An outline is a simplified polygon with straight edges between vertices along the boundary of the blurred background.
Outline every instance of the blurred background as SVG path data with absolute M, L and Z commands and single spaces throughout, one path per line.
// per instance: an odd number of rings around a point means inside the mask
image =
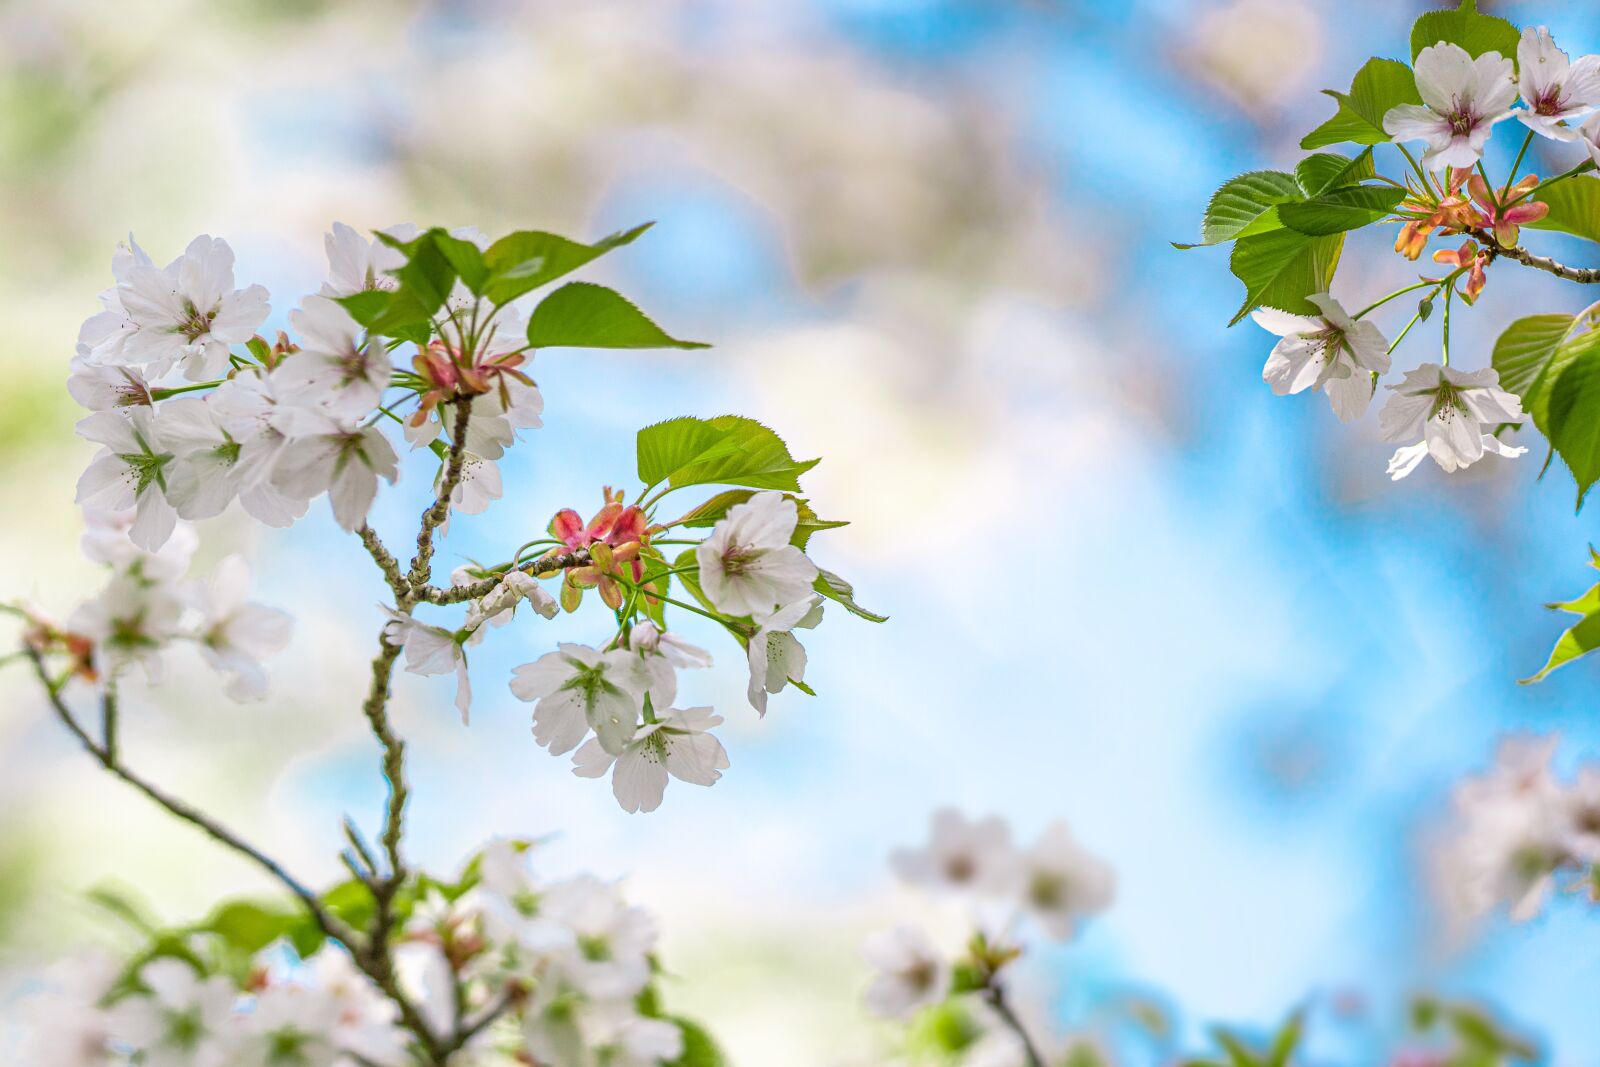
M 440 559 L 499 558 L 567 506 L 592 513 L 604 484 L 632 485 L 634 430 L 662 417 L 735 411 L 772 424 L 801 456 L 825 456 L 806 486 L 819 512 L 854 524 L 814 541 L 814 555 L 893 622 L 879 628 L 839 614 L 808 639 L 815 700 L 789 690 L 761 722 L 745 704 L 738 650 L 700 634 L 722 663 L 685 686 L 724 712 L 732 769 L 713 791 L 674 786 L 656 815 L 625 816 L 607 791 L 536 748 L 503 679 L 558 637 L 592 637 L 592 620 L 512 628 L 476 652 L 473 725 L 459 727 L 446 680 L 398 676 L 398 721 L 412 739 L 414 858 L 448 870 L 491 834 L 552 835 L 542 866 L 619 876 L 663 919 L 670 1002 L 710 1022 L 738 1063 L 775 1067 L 880 1064 L 888 1034 L 860 1012 L 859 938 L 914 907 L 890 882 L 887 850 L 920 841 L 936 806 L 1006 815 L 1024 838 L 1062 817 L 1120 873 L 1118 903 L 1070 948 L 1033 961 L 1034 1011 L 1099 1036 L 1129 1063 L 1158 1062 L 1213 1020 L 1266 1029 L 1300 1003 L 1320 1012 L 1312 1047 L 1323 1062 L 1368 1062 L 1398 1026 L 1402 996 L 1419 988 L 1480 999 L 1541 1038 L 1550 1064 L 1600 1060 L 1600 924 L 1574 899 L 1531 926 L 1461 927 L 1435 903 L 1425 856 L 1456 777 L 1485 763 L 1502 731 L 1563 731 L 1568 761 L 1600 750 L 1593 663 L 1523 689 L 1562 625 L 1539 605 L 1583 590 L 1592 526 L 1559 468 L 1538 481 L 1542 442 L 1524 460 L 1388 482 L 1374 418 L 1342 428 L 1321 396 L 1275 399 L 1259 378 L 1272 338 L 1249 323 L 1224 329 L 1241 296 L 1220 252 L 1182 252 L 1214 187 L 1240 171 L 1284 165 L 1369 54 L 1402 55 L 1419 3 L 1396 0 L 350 0 L 0 1 L 0 448 L 0 591 L 63 614 L 101 578 L 78 554 L 73 482 L 89 456 L 63 385 L 76 333 L 129 230 L 162 263 L 202 231 L 233 243 L 239 280 L 273 290 L 272 330 L 323 275 L 322 235 L 332 222 L 550 229 L 587 239 L 651 218 L 651 234 L 587 273 L 634 296 L 675 334 L 716 342 L 710 353 L 544 353 L 532 366 L 547 401 L 546 425 L 508 459 L 506 499 L 454 528 Z M 338 814 L 374 822 L 383 792 L 358 712 L 383 586 L 320 503 L 289 533 L 261 537 L 234 513 L 203 526 L 203 564 L 236 549 L 256 554 L 260 596 L 299 618 L 266 705 L 232 705 L 203 666 L 182 663 L 172 687 L 125 701 L 130 762 L 259 839 L 308 879 L 337 880 Z M 101 883 L 133 891 L 174 922 L 203 912 L 218 893 L 264 888 L 253 872 L 103 778 L 47 717 L 21 669 L 0 673 L 0 986 L 14 991 L 44 959 L 113 934 L 83 894 Z M 1486 365 L 1493 336 L 1510 317 L 1583 304 L 1539 274 L 1502 267 L 1459 330 L 1463 364 Z M 1359 306 L 1415 275 L 1379 230 L 1350 242 L 1335 293 Z M 1492 4 L 1519 23 L 1546 23 L 1573 54 L 1600 50 L 1600 12 L 1578 2 Z M 411 525 L 428 481 L 417 465 L 374 515 L 385 532 Z M 1129 1023 L 1130 1004 L 1159 1004 L 1176 1026 L 1165 1040 Z M 1431 358 L 1437 319 L 1399 350 L 1400 368 Z M 1500 169 L 1521 139 L 1501 132 Z M 1534 156 L 1547 175 L 1571 160 Z

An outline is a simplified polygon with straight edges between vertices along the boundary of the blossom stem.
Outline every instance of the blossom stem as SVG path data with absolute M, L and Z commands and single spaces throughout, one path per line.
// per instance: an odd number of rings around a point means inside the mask
M 1440 283 L 1436 281 L 1423 281 L 1395 291 L 1381 298 L 1355 314 L 1352 319 L 1359 320 L 1377 308 L 1402 295 L 1424 288 L 1437 287 Z
M 1027 1067 L 1044 1067 L 1045 1061 L 1035 1043 L 1006 999 L 1002 988 L 991 979 L 984 991 L 985 999 L 1004 1023 L 1015 1035 L 1022 1045 L 1025 1055 Z
M 223 384 L 227 379 L 218 380 L 196 383 L 182 386 L 155 388 L 150 391 L 152 400 L 157 401 L 164 400 L 174 396 L 215 388 Z
M 699 607 L 662 594 L 655 593 L 648 590 L 643 590 L 649 595 L 664 602 L 700 615 L 719 623 L 728 629 L 738 632 L 726 619 L 719 615 Z M 627 579 L 617 575 L 612 575 L 614 579 L 629 589 L 639 590 L 641 587 Z
M 1448 367 L 1450 363 L 1450 342 L 1452 301 L 1455 293 L 1453 282 L 1446 288 L 1443 314 L 1442 335 L 1442 365 Z
M 1523 142 L 1513 164 L 1501 193 L 1501 198 L 1508 196 L 1511 188 L 1515 181 L 1522 162 L 1535 135 L 1531 128 L 1526 134 Z
M 1544 192 L 1556 184 L 1589 171 L 1595 169 L 1595 164 L 1592 160 L 1588 160 L 1557 176 L 1530 189 L 1502 206 L 1508 209 L 1538 193 Z

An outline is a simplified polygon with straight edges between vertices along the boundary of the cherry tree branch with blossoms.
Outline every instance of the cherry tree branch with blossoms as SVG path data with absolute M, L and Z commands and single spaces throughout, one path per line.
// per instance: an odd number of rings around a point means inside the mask
M 1498 338 L 1487 366 L 1471 371 L 1452 364 L 1452 319 L 1482 300 L 1493 264 L 1504 259 L 1574 284 L 1600 284 L 1600 267 L 1571 266 L 1522 246 L 1524 232 L 1554 230 L 1600 244 L 1600 103 L 1600 53 L 1572 58 L 1543 26 L 1522 27 L 1478 11 L 1475 0 L 1460 0 L 1459 7 L 1420 15 L 1410 32 L 1409 62 L 1373 57 L 1357 71 L 1348 92 L 1328 90 L 1338 111 L 1299 142 L 1307 154 L 1290 171 L 1252 171 L 1223 184 L 1205 210 L 1200 245 L 1231 244 L 1230 270 L 1246 287 L 1234 324 L 1247 316 L 1279 338 L 1264 367 L 1263 380 L 1279 395 L 1322 390 L 1340 421 L 1353 422 L 1364 415 L 1402 342 L 1439 311 L 1439 360 L 1420 363 L 1386 386 L 1389 396 L 1377 418 L 1381 437 L 1400 446 L 1387 464 L 1391 479 L 1405 479 L 1429 458 L 1449 474 L 1493 456 L 1514 460 L 1529 449 L 1516 441 L 1528 418 L 1575 478 L 1578 508 L 1600 476 L 1600 387 L 1600 320 L 1593 306 L 1577 314 L 1532 314 L 1515 320 Z M 1432 259 L 1447 269 L 1378 297 L 1353 314 L 1331 292 L 1348 233 L 1386 222 L 1400 225 L 1394 252 L 1417 261 L 1433 238 L 1464 238 L 1458 246 L 1435 249 Z M 1600 645 L 1600 611 L 1592 603 L 1560 641 L 1549 665 L 1530 682 Z M 1493 134 L 1514 119 L 1524 135 L 1508 172 L 1493 176 L 1485 154 Z M 1547 180 L 1521 170 L 1536 139 L 1552 152 L 1572 152 L 1572 165 Z M 1415 307 L 1391 341 L 1373 320 L 1403 297 Z M 1321 149 L 1347 142 L 1361 147 L 1353 157 Z M 1407 145 L 1422 144 L 1420 160 Z
M 512 672 L 511 694 L 532 705 L 533 740 L 556 756 L 572 752 L 574 775 L 610 778 L 615 799 L 629 813 L 657 809 L 670 779 L 710 787 L 730 764 L 711 707 L 676 708 L 677 670 L 710 667 L 713 658 L 670 628 L 674 612 L 714 619 L 749 665 L 748 702 L 764 716 L 770 695 L 805 684 L 806 654 L 795 632 L 818 625 L 828 600 L 869 621 L 850 585 L 809 558 L 812 535 L 845 524 L 818 518 L 798 481 L 817 461 L 796 461 L 774 431 L 745 417 L 673 418 L 638 433 L 638 494 L 605 488 L 592 519 L 566 507 L 500 564 L 457 567 L 447 588 L 433 585 L 434 557 L 454 517 L 481 513 L 505 490 L 496 461 L 542 419 L 543 397 L 523 367 L 539 348 L 703 348 L 672 337 L 611 288 L 569 281 L 527 307 L 526 296 L 643 234 L 642 226 L 588 245 L 533 230 L 490 241 L 474 232 L 394 227 L 369 239 L 338 223 L 327 237 L 329 278 L 288 317 L 299 337 L 261 338 L 267 291 L 236 287 L 227 243 L 203 236 L 163 268 L 131 241 L 113 256 L 114 284 L 82 331 L 67 388 L 90 411 L 77 430 L 102 448 L 79 481 L 87 556 L 111 570 L 108 586 L 59 625 L 29 605 L 6 606 L 24 622 L 23 648 L 59 721 L 107 771 L 274 877 L 299 907 L 252 899 L 223 902 L 207 921 L 173 930 L 142 920 L 149 947 L 118 966 L 87 965 L 55 991 L 70 1011 L 42 1013 L 40 1050 L 74 1049 L 74 1065 L 454 1065 L 721 1064 L 721 1053 L 699 1024 L 666 1014 L 657 991 L 653 920 L 592 876 L 546 884 L 530 871 L 527 842 L 493 841 L 450 880 L 433 877 L 406 860 L 407 748 L 390 715 L 396 672 L 455 675 L 463 725 L 472 706 L 468 651 L 527 608 L 547 620 L 599 597 L 608 636 L 596 646 L 566 643 Z M 267 526 L 288 527 L 325 494 L 337 525 L 356 535 L 390 591 L 361 711 L 376 741 L 388 793 L 375 846 L 346 818 L 345 882 L 319 893 L 227 827 L 131 771 L 118 757 L 118 682 L 137 667 L 157 683 L 169 648 L 191 640 L 241 701 L 266 695 L 264 660 L 288 644 L 289 616 L 249 601 L 246 565 L 230 556 L 206 584 L 185 579 L 200 523 L 235 504 Z M 413 454 L 437 463 L 431 499 L 419 518 L 412 559 L 404 567 L 367 519 L 382 481 L 397 482 L 403 464 L 390 425 Z M 69 689 L 98 694 L 104 736 L 97 741 L 70 709 Z M 669 493 L 726 486 L 672 519 L 662 508 Z M 417 615 L 421 608 L 465 607 L 465 617 L 446 625 Z M 410 369 L 394 361 L 411 346 Z

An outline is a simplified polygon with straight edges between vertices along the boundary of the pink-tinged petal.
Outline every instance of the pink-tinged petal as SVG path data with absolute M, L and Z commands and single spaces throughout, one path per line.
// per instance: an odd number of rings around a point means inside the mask
M 1547 203 L 1530 201 L 1519 204 L 1506 210 L 1503 217 L 1504 221 L 1516 225 L 1526 225 L 1543 219 L 1549 213 L 1549 207 Z
M 552 519 L 548 529 L 550 534 L 571 548 L 582 547 L 584 524 L 579 514 L 571 509 L 561 509 Z

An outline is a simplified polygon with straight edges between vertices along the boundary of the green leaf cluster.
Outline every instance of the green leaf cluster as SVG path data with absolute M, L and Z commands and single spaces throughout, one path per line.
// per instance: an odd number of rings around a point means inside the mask
M 1213 195 L 1202 221 L 1202 239 L 1199 245 L 1176 245 L 1179 249 L 1234 242 L 1229 269 L 1246 287 L 1244 302 L 1229 324 L 1237 323 L 1255 307 L 1268 306 L 1298 314 L 1317 314 L 1317 309 L 1307 298 L 1330 288 L 1347 232 L 1378 222 L 1392 213 L 1404 195 L 1401 189 L 1386 184 L 1367 184 L 1376 175 L 1370 147 L 1353 158 L 1334 153 L 1316 153 L 1300 161 L 1294 172 L 1256 171 L 1229 180 Z
M 337 299 L 370 334 L 424 344 L 434 332 L 436 317 L 449 313 L 446 305 L 457 285 L 495 309 L 562 277 L 617 248 L 631 243 L 651 226 L 647 223 L 588 244 L 541 231 L 518 231 L 496 240 L 486 249 L 434 227 L 407 241 L 379 232 L 376 237 L 405 256 L 405 263 L 391 272 L 395 287 L 369 290 Z M 572 282 L 546 295 L 529 316 L 527 339 L 530 347 L 645 348 L 659 347 L 704 348 L 704 343 L 676 339 L 664 331 L 619 292 L 592 283 Z

